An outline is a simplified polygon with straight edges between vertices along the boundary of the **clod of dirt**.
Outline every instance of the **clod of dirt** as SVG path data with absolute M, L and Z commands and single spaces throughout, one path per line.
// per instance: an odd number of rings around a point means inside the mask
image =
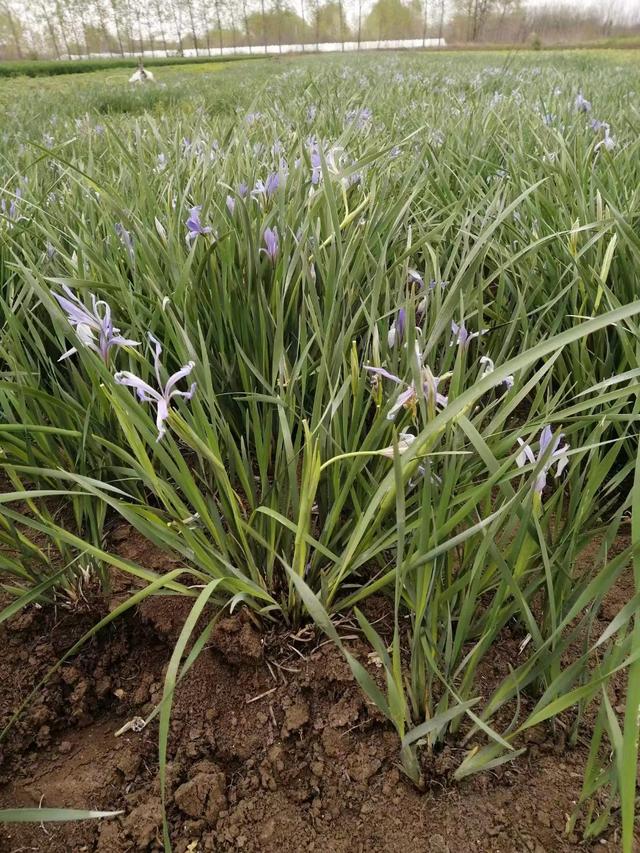
M 288 708 L 285 713 L 285 718 L 281 733 L 282 738 L 286 738 L 290 734 L 299 730 L 310 720 L 310 711 L 308 703 L 302 699 L 298 699 L 295 703 Z
M 222 653 L 229 663 L 238 665 L 257 662 L 262 660 L 264 652 L 262 638 L 253 626 L 246 611 L 241 611 L 238 615 L 230 617 L 220 621 L 212 634 L 211 643 L 218 651 Z
M 376 755 L 372 754 L 370 749 L 365 744 L 361 744 L 347 762 L 347 771 L 351 779 L 360 782 L 366 782 L 379 770 L 382 765 L 381 761 Z
M 135 779 L 141 764 L 142 758 L 139 752 L 132 749 L 126 749 L 119 754 L 116 763 L 116 767 L 122 774 L 125 780 L 129 781 Z
M 177 788 L 174 795 L 175 802 L 182 812 L 196 819 L 204 818 L 209 824 L 215 824 L 221 811 L 228 805 L 225 790 L 225 777 L 223 772 L 210 762 L 205 762 L 212 769 L 199 771 L 188 781 Z
M 151 843 L 159 840 L 159 832 L 162 821 L 162 813 L 161 802 L 158 797 L 150 797 L 132 810 L 123 821 L 124 828 L 134 841 L 138 850 L 146 850 Z
M 340 732 L 335 729 L 327 728 L 322 733 L 321 740 L 323 748 L 327 756 L 334 758 L 342 757 L 348 754 L 353 748 L 353 742 L 351 736 L 345 732 Z

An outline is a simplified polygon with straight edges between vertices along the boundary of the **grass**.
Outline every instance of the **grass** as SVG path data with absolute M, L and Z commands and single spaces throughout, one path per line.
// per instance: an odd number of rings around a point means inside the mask
M 105 71 L 119 68 L 130 69 L 138 67 L 138 57 L 114 57 L 99 59 L 55 60 L 20 60 L 0 62 L 0 78 L 12 78 L 25 76 L 35 78 Z M 179 67 L 186 68 L 192 65 L 200 65 L 225 64 L 241 59 L 253 59 L 254 55 L 242 56 L 229 55 L 223 58 L 214 56 L 184 57 L 145 57 L 144 61 L 145 67 Z
M 638 286 L 639 69 L 612 51 L 543 55 L 451 54 L 258 60 L 193 75 L 181 67 L 157 69 L 158 85 L 132 89 L 119 74 L 84 74 L 72 80 L 14 81 L 0 95 L 9 115 L 2 141 L 3 239 L 0 245 L 0 459 L 8 487 L 0 501 L 3 588 L 11 600 L 0 620 L 31 604 L 55 601 L 90 570 L 107 585 L 112 569 L 132 574 L 144 584 L 105 624 L 149 595 L 169 592 L 194 601 L 169 667 L 159 717 L 162 785 L 172 696 L 224 609 L 247 606 L 268 624 L 313 621 L 340 646 L 361 686 L 398 732 L 401 765 L 417 786 L 425 785 L 423 757 L 452 737 L 464 748 L 457 779 L 520 756 L 527 728 L 559 719 L 576 742 L 588 709 L 597 718 L 583 801 L 575 814 L 588 838 L 620 810 L 625 852 L 633 848 L 638 695 L 638 433 Z M 181 568 L 164 576 L 109 552 L 107 530 L 116 515 L 179 560 Z M 109 305 L 113 322 L 134 345 L 113 346 L 106 355 L 89 346 L 86 325 L 75 331 L 57 300 L 66 289 L 90 309 L 96 296 L 95 335 Z M 352 609 L 385 674 L 377 682 L 344 645 L 333 624 L 334 615 Z M 488 696 L 478 676 L 508 630 L 522 638 L 522 655 Z M 594 624 L 604 598 L 633 566 L 637 593 L 598 636 Z M 395 634 L 387 646 L 357 607 L 373 594 L 388 596 L 395 615 Z M 626 712 L 619 720 L 606 689 L 625 670 L 629 681 Z M 632 516 L 630 543 L 614 558 L 609 552 Z M 168 398 L 167 377 L 184 368 L 175 387 L 189 396 Z M 590 114 L 575 109 L 578 90 L 592 102 Z M 580 557 L 589 544 L 596 555 L 588 568 Z M 147 382 L 140 400 L 130 386 Z M 194 636 L 201 614 L 210 621 Z

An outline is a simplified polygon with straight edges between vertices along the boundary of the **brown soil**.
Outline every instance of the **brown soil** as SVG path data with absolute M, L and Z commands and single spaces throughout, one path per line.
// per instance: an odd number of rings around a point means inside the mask
M 554 853 L 570 850 L 618 850 L 619 840 L 615 824 L 600 841 L 587 843 L 565 832 L 567 819 L 579 794 L 588 745 L 588 732 L 572 750 L 547 727 L 531 732 L 527 753 L 516 762 L 456 784 L 449 775 L 460 759 L 455 743 L 431 760 L 427 792 L 419 793 L 402 775 L 397 765 L 398 745 L 394 731 L 364 699 L 340 653 L 308 628 L 295 635 L 261 634 L 251 618 L 241 613 L 224 620 L 177 692 L 172 713 L 167 778 L 167 810 L 172 844 L 178 853 L 209 851 L 305 851 L 330 852 L 390 851 L 526 851 Z M 138 733 L 115 734 L 129 719 L 149 714 L 161 697 L 165 667 L 191 602 L 158 596 L 122 618 L 91 641 L 50 679 L 3 741 L 0 756 L 0 807 L 47 806 L 124 810 L 122 816 L 101 822 L 0 826 L 0 852 L 21 851 L 120 853 L 163 850 L 157 755 L 157 721 Z M 76 601 L 71 609 L 30 609 L 0 628 L 0 725 L 5 725 L 18 705 L 52 665 L 112 605 L 97 597 Z M 356 637 L 348 642 L 363 663 L 376 669 Z M 617 602 L 607 602 L 613 613 L 631 593 L 623 583 Z

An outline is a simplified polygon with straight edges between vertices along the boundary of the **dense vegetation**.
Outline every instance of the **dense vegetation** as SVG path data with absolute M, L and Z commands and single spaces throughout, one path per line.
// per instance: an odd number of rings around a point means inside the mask
M 0 520 L 2 586 L 14 600 L 0 615 L 70 595 L 81 578 L 125 571 L 140 581 L 140 591 L 93 630 L 149 595 L 167 592 L 194 598 L 193 610 L 170 663 L 160 718 L 160 760 L 164 763 L 172 690 L 206 642 L 219 611 L 244 604 L 266 622 L 290 627 L 312 618 L 343 650 L 363 688 L 397 730 L 403 767 L 418 786 L 424 782 L 422 756 L 453 736 L 462 748 L 458 779 L 519 756 L 527 728 L 561 716 L 571 739 L 579 736 L 587 707 L 596 722 L 583 795 L 574 819 L 593 836 L 620 807 L 626 852 L 632 849 L 639 703 L 640 484 L 636 459 L 639 377 L 639 71 L 628 55 L 607 53 L 507 59 L 499 55 L 358 57 L 241 64 L 228 68 L 157 69 L 158 84 L 128 88 L 125 73 L 12 84 L 0 94 L 7 116 L 2 135 L 0 249 L 0 467 L 4 475 Z M 395 635 L 388 649 L 358 609 L 359 624 L 387 676 L 383 690 L 345 648 L 331 619 L 374 594 L 387 596 L 395 613 Z M 115 515 L 124 518 L 151 542 L 177 556 L 182 567 L 165 575 L 111 554 L 105 532 Z M 521 654 L 495 690 L 485 695 L 479 674 L 508 629 L 521 637 Z M 636 575 L 636 594 L 601 633 L 593 630 L 601 604 L 624 572 Z M 606 684 L 624 668 L 630 681 L 624 714 L 612 709 Z M 191 636 L 203 611 L 210 620 L 201 634 Z

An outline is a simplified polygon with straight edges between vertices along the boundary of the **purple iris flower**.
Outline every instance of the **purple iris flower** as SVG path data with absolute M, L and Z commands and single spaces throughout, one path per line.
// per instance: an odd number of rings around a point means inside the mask
M 226 204 L 229 214 L 233 216 L 235 209 L 235 200 L 233 196 L 227 194 L 226 199 Z
M 400 308 L 396 318 L 390 327 L 387 340 L 389 348 L 395 347 L 395 345 L 403 340 L 406 323 L 406 308 Z
M 247 197 L 249 193 L 249 188 L 246 182 L 242 181 L 238 186 L 237 191 L 238 196 L 243 199 Z
M 407 274 L 409 284 L 417 284 L 420 288 L 424 287 L 424 281 L 422 277 L 417 270 L 412 269 L 408 269 Z
M 140 343 L 120 336 L 119 329 L 113 326 L 110 307 L 106 301 L 98 299 L 91 293 L 92 309 L 87 308 L 67 285 L 62 285 L 63 289 L 68 298 L 52 293 L 62 309 L 66 312 L 68 321 L 74 328 L 77 336 L 82 344 L 100 355 L 105 364 L 108 364 L 110 349 L 115 346 L 138 346 Z M 77 352 L 77 348 L 73 347 L 61 355 L 58 361 L 63 360 Z M 96 344 L 96 333 L 99 339 Z
M 479 362 L 482 367 L 482 372 L 480 376 L 480 379 L 484 378 L 494 372 L 495 368 L 494 362 L 489 356 L 482 356 L 479 361 Z M 514 375 L 508 375 L 503 379 L 501 384 L 506 385 L 507 389 L 513 388 L 514 382 Z
M 369 108 L 363 108 L 361 109 L 357 109 L 349 110 L 346 114 L 346 121 L 355 123 L 361 129 L 365 127 L 372 118 L 372 110 Z
M 454 337 L 450 344 L 451 347 L 455 344 L 463 348 L 467 348 L 472 340 L 479 337 L 480 335 L 485 334 L 486 330 L 470 333 L 468 331 L 463 323 L 459 325 L 454 321 L 452 321 L 451 326 L 452 333 Z
M 280 183 L 280 177 L 278 172 L 272 172 L 267 177 L 265 181 L 259 180 L 257 181 L 252 194 L 254 197 L 258 196 L 262 196 L 266 199 L 270 199 L 275 194 L 279 187 Z
M 613 150 L 616 146 L 616 142 L 614 138 L 610 135 L 610 129 L 608 124 L 604 124 L 604 138 L 596 145 L 594 150 L 598 150 L 602 147 L 609 151 Z
M 422 391 L 428 402 L 432 401 L 436 405 L 444 408 L 448 403 L 448 397 L 437 392 L 440 378 L 433 375 L 429 368 L 423 366 L 421 370 L 422 376 Z M 387 415 L 387 420 L 394 420 L 401 408 L 406 408 L 415 411 L 417 400 L 417 391 L 413 380 L 399 395 L 394 404 Z M 365 366 L 365 370 L 390 380 L 399 385 L 407 385 L 403 380 L 383 368 L 378 368 L 371 366 Z
M 310 160 L 312 169 L 311 174 L 311 181 L 313 185 L 318 185 L 322 178 L 322 165 L 321 156 L 318 147 L 314 146 L 310 152 Z
M 591 102 L 585 99 L 580 90 L 576 96 L 574 104 L 577 111 L 585 113 L 589 112 L 591 109 Z
M 135 257 L 134 245 L 133 244 L 133 239 L 130 232 L 126 229 L 124 227 L 122 223 L 116 223 L 114 227 L 116 233 L 129 255 L 131 261 L 134 261 Z
M 19 202 L 22 197 L 22 192 L 20 188 L 15 189 L 14 196 L 9 203 L 7 211 L 7 204 L 4 198 L 0 203 L 0 208 L 3 214 L 8 216 L 9 220 L 14 220 L 18 219 L 18 206 Z
M 266 228 L 264 231 L 263 236 L 266 248 L 262 250 L 267 254 L 271 261 L 275 263 L 279 250 L 279 241 L 277 229 Z
M 590 121 L 590 127 L 594 132 L 598 132 L 605 127 L 608 128 L 609 126 L 607 123 L 595 118 Z
M 158 340 L 149 332 L 149 340 L 155 346 L 154 363 L 155 374 L 159 391 L 129 371 L 122 371 L 115 374 L 114 378 L 116 383 L 135 389 L 138 399 L 142 402 L 150 402 L 155 404 L 157 412 L 156 421 L 158 432 L 157 442 L 161 440 L 166 433 L 165 422 L 168 418 L 172 398 L 181 397 L 189 401 L 193 396 L 197 386 L 194 381 L 188 391 L 181 391 L 176 389 L 177 383 L 192 372 L 195 363 L 191 361 L 169 377 L 165 383 L 162 382 L 160 357 L 162 352 L 162 347 Z
M 539 442 L 539 450 L 537 455 L 521 438 L 516 439 L 522 449 L 516 459 L 517 467 L 523 467 L 528 462 L 536 466 L 545 458 L 541 471 L 537 475 L 533 488 L 537 494 L 541 495 L 546 485 L 548 473 L 555 463 L 556 471 L 555 476 L 559 477 L 568 463 L 568 456 L 569 444 L 560 446 L 564 433 L 559 433 L 554 440 L 551 427 L 546 425 L 541 432 Z M 551 445 L 551 451 L 547 450 Z
M 200 205 L 190 208 L 189 218 L 185 222 L 188 232 L 186 238 L 188 243 L 194 240 L 200 235 L 205 235 L 212 232 L 211 226 L 202 226 L 200 219 L 200 213 L 203 206 Z

